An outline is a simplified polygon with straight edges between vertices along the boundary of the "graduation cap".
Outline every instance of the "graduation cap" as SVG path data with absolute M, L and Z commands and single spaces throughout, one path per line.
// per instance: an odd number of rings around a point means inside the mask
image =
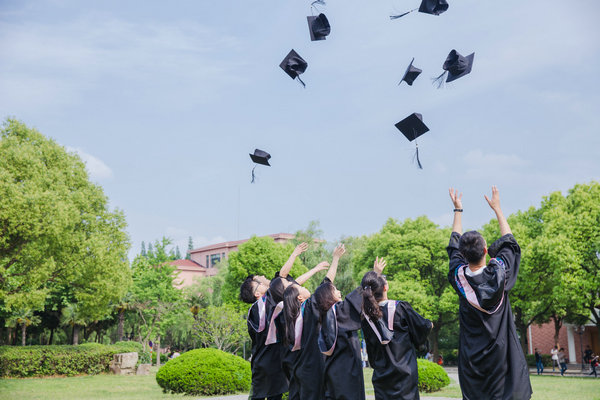
M 279 65 L 292 79 L 298 78 L 298 80 L 305 88 L 305 83 L 300 79 L 299 75 L 305 72 L 308 65 L 306 61 L 301 57 L 292 49 Z
M 255 175 L 254 170 L 258 164 L 264 165 L 266 166 L 270 166 L 269 162 L 268 161 L 271 157 L 271 155 L 265 151 L 259 149 L 255 149 L 253 154 L 249 154 L 253 162 L 257 164 L 252 170 L 252 178 L 251 183 L 254 183 L 255 179 Z
M 448 9 L 449 5 L 446 0 L 422 0 L 419 9 L 416 8 L 398 15 L 394 15 L 390 16 L 390 19 L 397 19 L 417 10 L 420 12 L 432 15 L 440 15 Z
M 412 84 L 417 77 L 421 74 L 422 70 L 417 68 L 412 65 L 414 61 L 414 57 L 410 63 L 404 74 L 404 75 L 398 85 L 400 85 L 402 81 L 406 81 L 409 86 L 412 86 Z
M 461 77 L 470 73 L 471 71 L 474 59 L 474 53 L 471 54 L 465 57 L 453 49 L 448 55 L 446 60 L 443 65 L 444 72 L 432 81 L 437 84 L 439 89 L 443 84 L 444 75 L 448 74 L 445 82 L 451 82 Z
M 325 40 L 330 33 L 331 29 L 329 22 L 326 16 L 322 12 L 317 16 L 308 16 L 307 19 L 310 33 L 311 41 Z
M 429 128 L 424 124 L 422 119 L 422 115 L 418 113 L 413 113 L 407 117 L 396 124 L 395 125 L 397 129 L 401 131 L 406 138 L 410 141 L 414 140 L 423 134 L 429 131 Z M 415 155 L 418 166 L 421 169 L 423 169 L 419 159 L 418 149 L 418 145 L 415 141 L 416 146 L 416 150 Z

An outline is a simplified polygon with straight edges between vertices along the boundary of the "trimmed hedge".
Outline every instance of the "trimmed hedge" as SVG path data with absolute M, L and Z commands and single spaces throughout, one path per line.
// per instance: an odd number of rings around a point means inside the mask
M 542 358 L 542 364 L 546 367 L 552 367 L 552 363 L 551 354 L 541 354 Z M 525 355 L 528 366 L 532 367 L 536 367 L 535 356 L 535 354 L 528 354 L 526 355 Z
M 23 346 L 0 346 L 0 377 L 34 377 L 60 375 L 72 376 L 82 374 L 96 374 L 108 371 L 109 365 L 113 358 L 114 354 L 138 351 L 138 346 L 132 342 L 120 342 L 114 345 L 104 345 L 96 343 L 85 343 L 77 346 L 67 345 Z
M 424 359 L 417 359 L 418 367 L 418 388 L 420 392 L 432 392 L 437 391 L 450 384 L 450 380 L 444 369 L 440 366 L 434 363 Z
M 163 388 L 163 392 L 182 393 L 189 395 L 217 395 L 235 393 L 250 390 L 251 382 L 251 372 L 250 363 L 242 358 L 216 349 L 206 348 L 189 351 L 170 361 L 160 368 L 156 375 L 156 382 Z

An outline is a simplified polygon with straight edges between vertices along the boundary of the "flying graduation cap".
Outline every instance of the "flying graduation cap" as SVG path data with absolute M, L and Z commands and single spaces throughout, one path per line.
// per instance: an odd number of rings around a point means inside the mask
M 306 61 L 301 57 L 292 49 L 279 65 L 284 71 L 287 74 L 293 79 L 299 78 L 298 80 L 304 88 L 306 86 L 304 82 L 300 79 L 299 75 L 305 72 L 308 65 Z
M 414 58 L 413 58 L 405 72 L 404 75 L 401 80 L 398 84 L 399 85 L 403 82 L 401 81 L 406 81 L 409 86 L 412 86 L 412 84 L 417 77 L 421 74 L 422 70 L 413 66 Z
M 423 134 L 429 131 L 429 128 L 424 124 L 422 119 L 422 115 L 418 113 L 413 113 L 407 117 L 396 124 L 395 125 L 397 129 L 401 131 L 404 136 L 410 141 L 414 140 Z M 415 157 L 419 168 L 423 169 L 419 158 L 418 145 L 415 141 L 416 147 Z
M 255 179 L 255 175 L 254 170 L 258 164 L 264 165 L 266 166 L 270 166 L 269 162 L 268 161 L 271 157 L 271 155 L 265 151 L 259 149 L 255 149 L 253 154 L 249 154 L 253 162 L 257 164 L 252 170 L 252 178 L 251 183 L 254 183 Z
M 433 15 L 439 15 L 446 11 L 449 6 L 446 0 L 422 0 L 419 9 L 416 8 L 398 15 L 391 15 L 390 19 L 394 20 L 404 16 L 412 12 L 417 10 L 420 12 Z
M 331 28 L 328 20 L 325 14 L 321 13 L 317 16 L 307 16 L 307 18 L 311 40 L 312 41 L 326 40 L 326 37 L 330 34 Z
M 433 83 L 437 84 L 438 88 L 442 87 L 444 78 L 447 75 L 445 83 L 451 82 L 470 73 L 471 71 L 474 59 L 474 53 L 471 54 L 465 57 L 453 49 L 448 55 L 446 60 L 443 65 L 444 72 L 436 78 L 433 78 Z

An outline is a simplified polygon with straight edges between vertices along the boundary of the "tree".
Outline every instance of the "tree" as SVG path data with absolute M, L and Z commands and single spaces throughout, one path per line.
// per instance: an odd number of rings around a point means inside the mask
M 440 331 L 443 327 L 457 323 L 458 299 L 448 280 L 448 258 L 445 250 L 450 236 L 450 229 L 441 229 L 424 216 L 414 220 L 408 219 L 401 223 L 390 218 L 379 232 L 367 238 L 364 250 L 357 253 L 354 259 L 354 279 L 360 283 L 365 272 L 372 268 L 375 257 L 382 257 L 388 262 L 385 272 L 389 285 L 389 298 L 408 301 L 414 309 L 425 317 L 431 319 L 434 325 L 430 338 L 433 346 L 433 352 L 437 357 Z
M 141 256 L 145 256 L 147 255 L 145 243 L 146 242 L 142 241 L 141 246 L 141 250 L 140 254 Z
M 78 305 L 70 303 L 63 308 L 62 312 L 61 321 L 61 325 L 66 326 L 70 326 L 72 329 L 72 339 L 71 343 L 74 345 L 78 345 L 80 328 L 83 326 L 87 325 L 87 321 L 83 315 Z
M 209 306 L 199 311 L 198 317 L 194 325 L 194 329 L 199 340 L 203 347 L 213 347 L 226 352 L 237 353 L 242 346 L 247 336 L 245 314 L 243 311 L 238 311 L 233 305 L 224 305 L 219 307 Z
M 65 302 L 78 302 L 81 312 L 92 318 L 99 318 L 107 314 L 110 302 L 118 300 L 127 288 L 130 278 L 126 255 L 129 245 L 123 212 L 108 210 L 108 200 L 100 187 L 90 182 L 84 165 L 77 155 L 68 152 L 60 145 L 14 119 L 8 119 L 0 131 L 0 251 L 0 307 L 10 314 L 14 310 L 42 310 L 49 295 L 59 289 Z
M 186 259 L 191 259 L 191 251 L 192 251 L 194 246 L 193 245 L 193 241 L 191 236 L 189 236 L 188 243 L 188 247 L 186 255 Z
M 238 251 L 229 253 L 228 264 L 228 268 L 223 286 L 222 296 L 223 302 L 236 305 L 239 307 L 246 308 L 238 299 L 240 286 L 247 276 L 251 274 L 259 275 L 263 275 L 270 279 L 278 272 L 287 260 L 295 247 L 292 243 L 280 244 L 275 243 L 272 237 L 254 237 L 239 246 Z M 290 273 L 294 277 L 299 276 L 308 270 L 297 258 Z
M 8 319 L 7 324 L 10 326 L 15 326 L 15 328 L 21 327 L 21 345 L 24 346 L 26 345 L 27 326 L 35 325 L 39 324 L 41 321 L 40 317 L 35 315 L 31 309 L 20 309 L 22 310 L 15 311 L 12 316 Z
M 181 259 L 181 253 L 179 247 L 177 246 L 175 250 L 174 257 L 177 260 Z

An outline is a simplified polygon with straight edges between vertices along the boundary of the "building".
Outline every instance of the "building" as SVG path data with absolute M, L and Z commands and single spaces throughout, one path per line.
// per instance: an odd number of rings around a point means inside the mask
M 599 336 L 598 329 L 593 323 L 587 323 L 582 330 L 579 326 L 568 324 L 563 324 L 559 331 L 559 335 L 558 346 L 563 348 L 566 356 L 569 363 L 576 364 L 581 364 L 582 360 L 582 350 L 584 352 L 588 344 L 595 354 L 600 354 Z M 542 354 L 549 354 L 556 343 L 554 341 L 554 324 L 551 322 L 541 325 L 531 325 L 528 330 L 528 353 L 533 354 L 536 347 Z
M 231 241 L 210 245 L 195 249 L 190 252 L 190 260 L 174 260 L 169 263 L 175 266 L 179 272 L 178 278 L 179 282 L 178 287 L 181 288 L 192 285 L 195 278 L 201 278 L 216 275 L 218 271 L 215 267 L 220 261 L 228 258 L 228 254 L 233 251 L 237 251 L 239 245 L 248 241 L 248 238 L 243 240 Z M 286 243 L 291 239 L 295 238 L 295 234 L 281 233 L 268 235 L 277 243 Z

